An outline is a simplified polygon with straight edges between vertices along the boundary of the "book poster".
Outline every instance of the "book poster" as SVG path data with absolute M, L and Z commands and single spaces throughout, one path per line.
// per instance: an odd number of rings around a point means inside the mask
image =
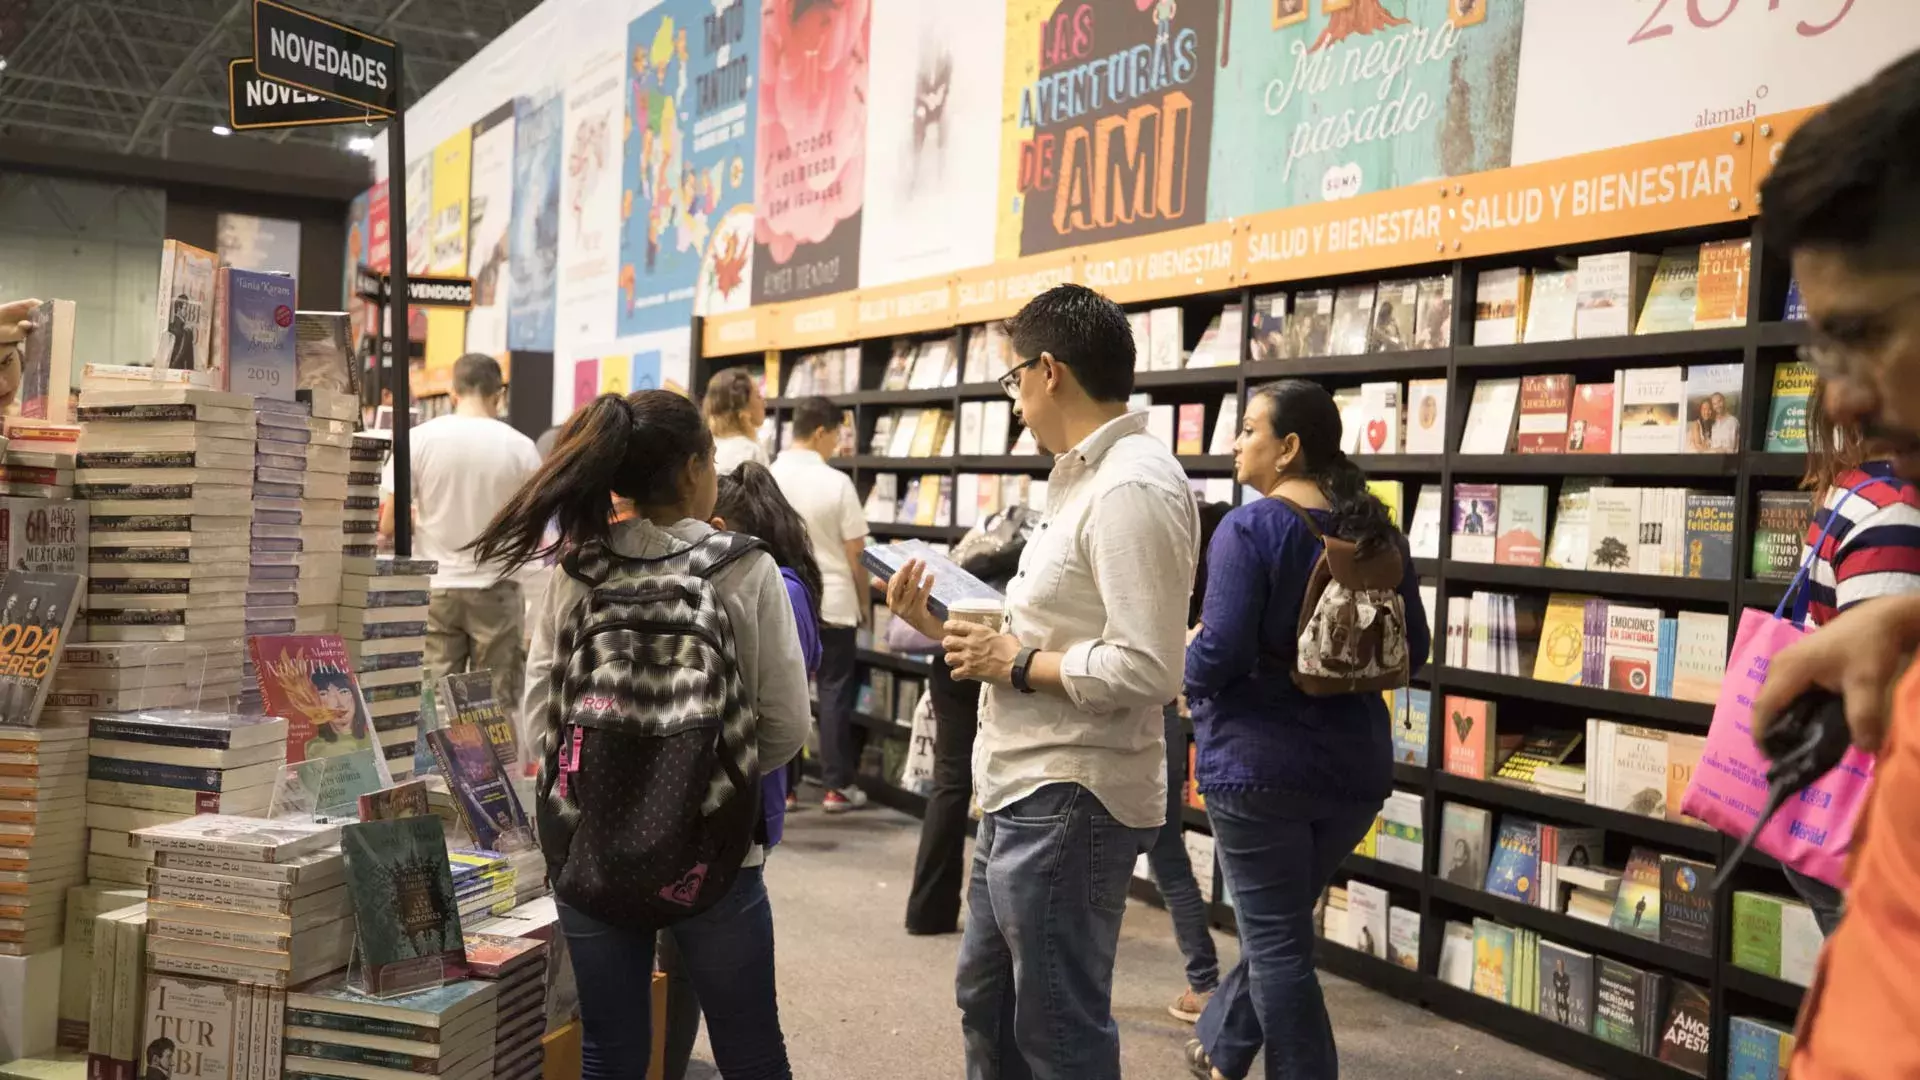
M 599 370 L 600 362 L 598 358 L 577 360 L 574 366 L 574 381 L 571 411 L 576 411 L 591 402 L 599 393 Z
M 1003 259 L 1201 223 L 1205 218 L 1220 0 L 1010 0 L 1007 30 L 1002 175 L 1002 236 L 998 254 Z M 1248 139 L 1236 132 L 1236 146 L 1250 150 Z
M 473 301 L 466 315 L 464 351 L 500 357 L 507 351 L 507 327 L 510 290 L 509 261 L 516 124 L 513 105 L 508 102 L 473 125 L 466 274 L 473 280 Z
M 865 172 L 870 0 L 765 0 L 762 16 L 755 180 L 755 245 L 752 268 L 752 302 L 757 305 L 848 291 L 858 285 Z
M 448 137 L 434 150 L 433 163 L 431 247 L 427 270 L 431 273 L 458 276 L 467 273 L 468 205 L 473 136 L 470 127 Z M 466 312 L 457 309 L 427 308 L 424 362 L 426 371 L 449 370 L 463 352 Z
M 374 190 L 385 186 L 383 181 L 355 197 L 348 209 L 345 254 L 342 271 L 342 306 L 344 310 L 357 311 L 360 302 L 354 297 L 357 268 L 369 262 L 369 216 Z
M 387 273 L 391 265 L 391 216 L 388 181 L 382 180 L 369 190 L 366 224 L 366 240 L 363 262 L 376 273 Z M 347 310 L 357 313 L 355 324 L 361 334 L 369 336 L 382 334 L 385 330 L 378 323 L 380 309 L 376 304 L 357 298 L 350 283 L 344 288 L 343 295 L 347 300 Z M 350 261 L 344 271 L 351 281 L 357 269 L 357 264 Z
M 874 8 L 867 100 L 867 144 L 889 150 L 870 159 L 866 171 L 859 271 L 861 286 L 881 285 L 984 264 L 993 261 L 1004 50 L 1006 0 L 972 0 L 968 4 L 882 3 Z
M 1504 167 L 1509 165 L 1523 8 L 1516 0 L 1479 0 L 1477 14 L 1463 17 L 1454 9 L 1463 0 L 1355 0 L 1337 10 L 1315 4 L 1270 0 L 1227 0 L 1226 42 L 1218 55 L 1207 209 L 1211 220 L 1389 189 L 1426 180 Z
M 560 172 L 563 135 L 563 99 L 557 91 L 551 90 L 515 101 L 511 239 L 508 243 L 507 336 L 509 349 L 549 352 L 554 348 L 555 277 L 559 223 Z
M 407 229 L 407 269 L 409 274 L 426 274 L 433 263 L 434 192 L 433 188 L 434 154 L 428 153 L 408 164 L 405 177 L 406 189 L 405 225 Z M 427 309 L 409 306 L 409 342 L 416 344 L 425 342 Z
M 628 357 L 619 355 L 600 357 L 598 394 L 615 394 L 624 397 L 630 393 L 629 378 Z
M 566 88 L 556 299 L 555 351 L 574 351 L 615 337 L 615 320 L 619 215 L 619 138 L 623 117 L 623 49 L 587 57 L 573 69 L 580 73 Z
M 754 0 L 667 0 L 629 25 L 625 88 L 627 122 L 623 138 L 618 326 L 621 336 L 688 325 L 691 315 L 744 309 L 750 295 L 757 97 L 754 83 L 761 32 L 760 4 Z
M 262 635 L 247 639 L 267 713 L 288 720 L 286 761 L 291 764 L 319 757 L 343 756 L 370 750 L 379 758 L 379 744 L 342 639 L 333 635 Z

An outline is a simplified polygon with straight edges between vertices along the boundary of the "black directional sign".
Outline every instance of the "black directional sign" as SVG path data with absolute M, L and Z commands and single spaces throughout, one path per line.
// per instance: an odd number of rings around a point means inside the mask
M 240 130 L 362 122 L 381 115 L 373 113 L 365 107 L 338 102 L 259 76 L 250 58 L 237 58 L 229 62 L 229 128 Z
M 467 277 L 425 276 L 409 274 L 407 282 L 408 302 L 410 306 L 466 309 L 472 306 L 473 281 Z M 356 271 L 355 292 L 359 298 L 375 302 L 384 302 L 390 297 L 391 279 L 389 275 L 378 274 L 362 264 Z
M 398 46 L 393 42 L 270 0 L 253 0 L 253 59 L 260 76 L 332 99 L 389 114 L 398 111 L 397 83 L 399 71 Z

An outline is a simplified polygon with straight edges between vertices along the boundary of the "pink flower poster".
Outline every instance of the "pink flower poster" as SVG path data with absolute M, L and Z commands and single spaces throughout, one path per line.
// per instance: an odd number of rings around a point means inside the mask
M 851 290 L 858 285 L 865 168 L 870 0 L 765 0 L 762 13 L 755 195 L 756 202 L 752 294 L 754 304 L 779 302 Z

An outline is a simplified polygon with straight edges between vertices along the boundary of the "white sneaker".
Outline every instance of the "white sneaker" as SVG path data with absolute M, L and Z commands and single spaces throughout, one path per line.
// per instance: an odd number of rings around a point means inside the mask
M 864 808 L 869 801 L 866 793 L 855 785 L 840 789 L 829 789 L 823 799 L 822 810 L 829 814 L 843 813 Z

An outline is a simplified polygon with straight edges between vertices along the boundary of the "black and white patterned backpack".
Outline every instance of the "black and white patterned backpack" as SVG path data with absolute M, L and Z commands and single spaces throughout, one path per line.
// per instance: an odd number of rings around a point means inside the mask
M 704 911 L 727 894 L 756 835 L 761 815 L 754 709 L 738 668 L 731 623 L 711 578 L 723 568 L 764 546 L 748 536 L 718 532 L 687 548 L 659 558 L 629 560 L 595 541 L 566 556 L 563 570 L 592 588 L 558 638 L 547 704 L 552 744 L 545 747 L 539 778 L 536 825 L 556 896 L 585 914 L 614 925 L 657 928 Z

